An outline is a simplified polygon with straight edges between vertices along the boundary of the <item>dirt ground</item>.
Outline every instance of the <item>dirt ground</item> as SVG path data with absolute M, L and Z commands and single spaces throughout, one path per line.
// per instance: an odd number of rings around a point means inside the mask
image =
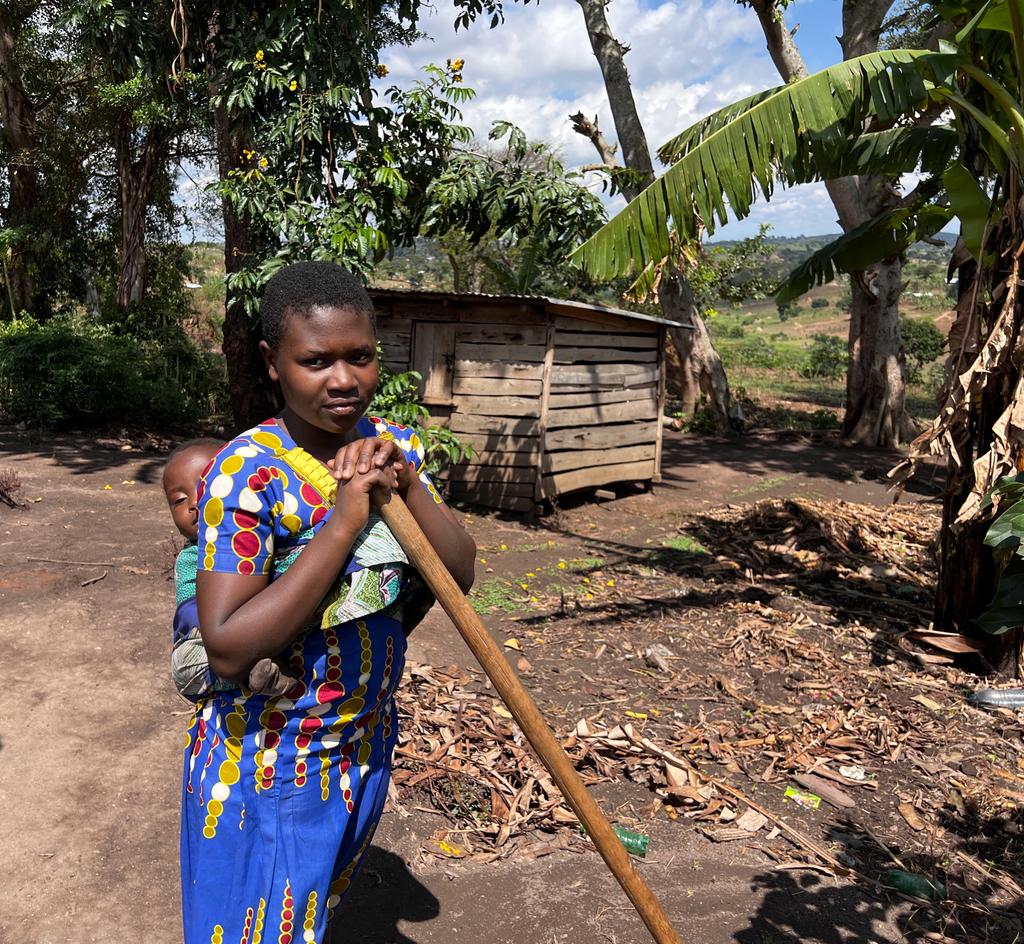
M 477 602 L 487 624 L 571 750 L 611 819 L 650 836 L 650 851 L 638 865 L 688 943 L 774 944 L 968 940 L 1007 944 L 1021 938 L 1020 803 L 1024 801 L 1024 754 L 1019 717 L 966 708 L 962 695 L 978 682 L 939 653 L 918 655 L 907 646 L 908 632 L 926 626 L 928 572 L 909 551 L 905 566 L 878 562 L 836 572 L 820 535 L 811 551 L 795 542 L 799 527 L 770 534 L 779 515 L 800 512 L 771 499 L 800 498 L 805 514 L 840 500 L 851 523 L 891 501 L 881 480 L 893 457 L 845 447 L 831 439 L 766 435 L 735 441 L 669 436 L 663 482 L 652 494 L 624 489 L 619 501 L 577 504 L 535 524 L 474 512 L 463 517 L 479 546 Z M 64 436 L 40 440 L 0 426 L 0 465 L 19 472 L 26 509 L 0 508 L 0 796 L 4 816 L 1 944 L 101 944 L 124 940 L 168 944 L 180 940 L 177 853 L 180 753 L 187 708 L 175 695 L 167 674 L 175 540 L 158 481 L 162 457 L 140 441 Z M 335 930 L 335 942 L 603 942 L 639 944 L 649 938 L 586 838 L 538 806 L 499 844 L 487 816 L 457 811 L 428 771 L 419 722 L 412 724 L 396 769 L 397 791 Z M 408 714 L 436 667 L 446 667 L 478 701 L 491 696 L 447 618 L 435 609 L 411 639 L 409 661 L 426 667 L 405 701 Z M 800 771 L 823 769 L 853 806 L 810 809 L 781 799 Z M 877 883 L 896 864 L 948 886 L 941 903 L 903 896 Z M 623 739 L 624 724 L 634 735 L 683 757 L 689 783 L 670 784 L 662 761 Z M 747 803 L 707 784 L 710 777 L 772 814 L 752 831 L 728 836 Z M 926 482 L 908 500 L 927 527 L 936 483 Z M 839 878 L 814 846 L 852 873 Z M 663 645 L 661 666 L 652 667 L 643 653 Z M 913 544 L 912 526 L 893 526 L 898 540 Z M 777 820 L 805 841 L 771 828 Z M 851 548 L 860 563 L 871 550 Z

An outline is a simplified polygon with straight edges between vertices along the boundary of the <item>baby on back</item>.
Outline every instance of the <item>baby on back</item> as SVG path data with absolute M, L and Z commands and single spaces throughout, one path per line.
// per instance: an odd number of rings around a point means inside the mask
M 213 439 L 202 439 L 183 444 L 170 454 L 163 472 L 163 487 L 174 524 L 187 541 L 175 561 L 176 609 L 173 624 L 171 667 L 172 680 L 182 696 L 193 702 L 213 692 L 235 689 L 237 685 L 221 680 L 211 671 L 200 633 L 196 595 L 196 575 L 198 567 L 198 486 L 202 473 L 224 444 Z M 298 682 L 272 659 L 265 658 L 256 663 L 250 673 L 247 686 L 253 693 L 280 696 L 291 690 Z

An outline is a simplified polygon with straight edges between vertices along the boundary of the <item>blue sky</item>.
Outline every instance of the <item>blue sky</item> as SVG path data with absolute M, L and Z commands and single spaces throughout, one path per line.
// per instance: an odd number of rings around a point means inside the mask
M 451 7 L 442 2 L 420 20 L 427 37 L 411 47 L 389 49 L 381 58 L 392 70 L 387 81 L 411 82 L 425 64 L 462 56 L 466 84 L 476 90 L 478 98 L 465 109 L 466 121 L 483 138 L 494 119 L 512 120 L 532 138 L 552 143 L 572 167 L 596 161 L 590 142 L 572 132 L 567 116 L 578 110 L 597 117 L 608 139 L 615 139 L 602 81 L 576 0 L 540 0 L 525 6 L 506 1 L 506 22 L 493 30 L 480 23 L 456 34 Z M 733 100 L 779 82 L 753 11 L 730 0 L 609 0 L 608 17 L 617 38 L 632 48 L 626 59 L 641 117 L 652 149 L 699 118 Z M 839 232 L 831 204 L 820 184 L 777 192 L 770 204 L 760 203 L 747 220 L 732 223 L 718 233 L 721 238 L 738 238 L 756 232 L 760 222 L 770 223 L 778 236 Z M 794 0 L 787 12 L 787 25 L 799 26 L 796 41 L 812 72 L 841 58 L 836 37 L 841 30 L 841 0 Z

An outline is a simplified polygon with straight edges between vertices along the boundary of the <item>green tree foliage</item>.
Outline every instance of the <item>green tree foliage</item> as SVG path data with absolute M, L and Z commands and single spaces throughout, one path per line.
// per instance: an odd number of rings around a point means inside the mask
M 772 251 L 767 242 L 768 226 L 762 226 L 757 236 L 726 244 L 702 245 L 696 254 L 696 265 L 690 270 L 689 281 L 694 294 L 696 304 L 702 315 L 709 316 L 716 306 L 722 303 L 732 304 L 761 299 L 773 293 L 778 282 L 770 273 L 768 264 Z
M 81 318 L 58 316 L 41 325 L 29 317 L 0 327 L 0 398 L 9 417 L 30 426 L 51 428 L 64 426 L 91 427 L 115 423 L 185 430 L 214 410 L 220 390 L 219 373 L 214 364 L 182 336 L 143 340 Z
M 801 372 L 807 377 L 831 380 L 837 380 L 844 376 L 847 368 L 848 353 L 846 344 L 843 339 L 835 336 L 820 333 L 812 336 L 811 343 L 807 350 L 807 362 Z
M 476 287 L 521 294 L 544 292 L 546 286 L 564 285 L 567 268 L 565 264 L 569 250 L 592 233 L 605 219 L 601 201 L 582 184 L 582 175 L 567 170 L 546 144 L 528 141 L 522 130 L 506 122 L 495 122 L 488 137 L 492 142 L 504 141 L 503 148 L 472 147 L 455 149 L 442 173 L 429 185 L 424 234 L 438 238 L 449 255 L 459 282 L 459 269 L 477 264 L 487 271 Z
M 925 318 L 907 318 L 902 321 L 901 332 L 907 359 L 906 366 L 908 381 L 912 383 L 919 383 L 922 377 L 924 367 L 936 360 L 942 355 L 946 347 L 946 338 L 933 322 Z

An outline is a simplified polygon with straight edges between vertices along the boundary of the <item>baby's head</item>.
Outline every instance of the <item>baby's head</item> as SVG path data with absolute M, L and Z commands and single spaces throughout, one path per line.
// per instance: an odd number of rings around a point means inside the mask
M 198 533 L 198 503 L 197 496 L 199 480 L 206 467 L 224 444 L 220 441 L 209 439 L 199 439 L 182 444 L 170 454 L 163 470 L 163 486 L 174 523 L 181 534 L 190 540 L 196 540 Z
M 285 266 L 268 282 L 261 303 L 261 317 L 264 340 L 260 345 L 272 380 L 279 382 L 290 416 L 329 433 L 348 433 L 369 406 L 377 387 L 379 367 L 376 354 L 376 327 L 372 303 L 363 285 L 353 274 L 332 262 L 308 261 Z

